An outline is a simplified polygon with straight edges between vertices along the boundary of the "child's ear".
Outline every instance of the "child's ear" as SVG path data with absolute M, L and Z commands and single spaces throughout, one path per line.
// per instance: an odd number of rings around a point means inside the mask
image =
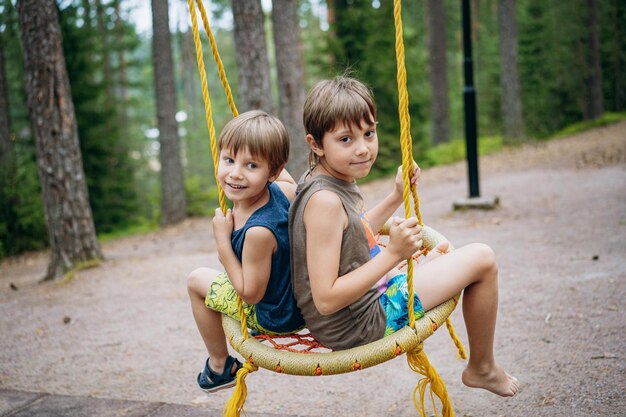
M 323 148 L 319 145 L 311 134 L 307 134 L 306 136 L 306 140 L 309 146 L 313 153 L 319 157 L 323 156 L 324 152 Z
M 283 164 L 276 170 L 274 174 L 269 177 L 267 182 L 271 183 L 272 182 L 273 182 L 279 177 L 285 166 L 285 164 Z

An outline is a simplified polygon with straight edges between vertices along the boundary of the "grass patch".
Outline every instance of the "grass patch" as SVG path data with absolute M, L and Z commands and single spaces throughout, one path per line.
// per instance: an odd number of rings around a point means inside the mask
M 595 128 L 604 126 L 626 120 L 626 112 L 621 113 L 606 113 L 601 117 L 597 119 L 578 122 L 570 125 L 550 136 L 548 139 L 559 138 L 572 135 L 578 133 Z
M 107 233 L 99 234 L 97 239 L 101 242 L 106 242 L 114 240 L 119 238 L 133 235 L 137 235 L 144 234 L 155 231 L 159 229 L 159 225 L 153 222 L 143 221 L 143 222 Z
M 433 147 L 426 151 L 424 156 L 419 165 L 423 167 L 428 167 L 448 164 L 460 161 L 466 159 L 465 141 L 462 139 L 455 139 L 450 142 Z M 503 141 L 501 136 L 488 136 L 480 137 L 478 141 L 478 151 L 481 156 L 495 153 L 501 150 L 503 146 Z
M 97 267 L 101 264 L 101 260 L 97 259 L 90 260 L 78 263 L 70 270 L 65 273 L 62 280 L 63 283 L 68 283 L 72 281 L 76 278 L 78 272 L 83 270 Z

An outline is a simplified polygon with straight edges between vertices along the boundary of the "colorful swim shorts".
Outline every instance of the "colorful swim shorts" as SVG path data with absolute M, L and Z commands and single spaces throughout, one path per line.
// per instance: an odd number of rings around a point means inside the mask
M 380 301 L 386 314 L 386 323 L 385 336 L 389 335 L 399 330 L 403 327 L 408 324 L 408 293 L 407 274 L 401 273 L 391 278 L 387 283 L 387 288 L 380 298 Z M 417 294 L 414 294 L 414 311 L 416 320 L 424 316 L 424 310 Z

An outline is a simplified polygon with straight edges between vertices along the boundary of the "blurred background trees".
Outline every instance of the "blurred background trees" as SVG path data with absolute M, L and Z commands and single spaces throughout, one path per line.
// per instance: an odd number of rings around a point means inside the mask
M 587 120 L 605 121 L 625 114 L 626 98 L 626 2 L 587 0 L 472 0 L 475 76 L 477 92 L 479 133 L 484 143 L 500 147 L 503 141 L 536 140 L 552 137 L 567 126 Z M 162 222 L 162 130 L 157 119 L 155 75 L 152 56 L 151 6 L 132 0 L 60 0 L 56 1 L 84 171 L 94 223 L 99 237 L 148 230 Z M 372 177 L 390 174 L 399 164 L 396 73 L 392 1 L 384 0 L 221 0 L 204 2 L 240 112 L 250 107 L 261 107 L 282 117 L 292 136 L 292 168 L 296 177 L 305 166 L 306 156 L 299 117 L 303 94 L 315 81 L 348 71 L 372 87 L 379 109 L 380 154 Z M 423 167 L 447 161 L 440 149 L 462 154 L 462 58 L 459 0 L 403 1 L 405 46 L 415 158 Z M 20 26 L 14 0 L 0 0 L 0 258 L 48 246 L 42 191 L 37 172 L 36 142 L 28 109 Z M 169 0 L 169 34 L 154 40 L 157 50 L 172 46 L 174 103 L 169 130 L 178 136 L 183 184 L 174 187 L 185 194 L 174 205 L 187 216 L 210 214 L 215 207 L 216 193 L 187 1 Z M 203 35 L 209 86 L 217 131 L 232 117 Z

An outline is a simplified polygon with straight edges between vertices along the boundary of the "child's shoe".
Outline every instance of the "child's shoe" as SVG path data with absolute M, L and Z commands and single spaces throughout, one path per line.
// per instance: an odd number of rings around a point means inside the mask
M 198 374 L 197 381 L 199 388 L 204 392 L 209 393 L 234 386 L 236 383 L 236 373 L 243 365 L 235 358 L 229 355 L 225 363 L 223 374 L 216 374 L 209 366 L 209 359 L 206 360 L 205 366 L 202 372 Z M 236 364 L 236 369 L 234 373 L 231 372 L 233 364 Z

